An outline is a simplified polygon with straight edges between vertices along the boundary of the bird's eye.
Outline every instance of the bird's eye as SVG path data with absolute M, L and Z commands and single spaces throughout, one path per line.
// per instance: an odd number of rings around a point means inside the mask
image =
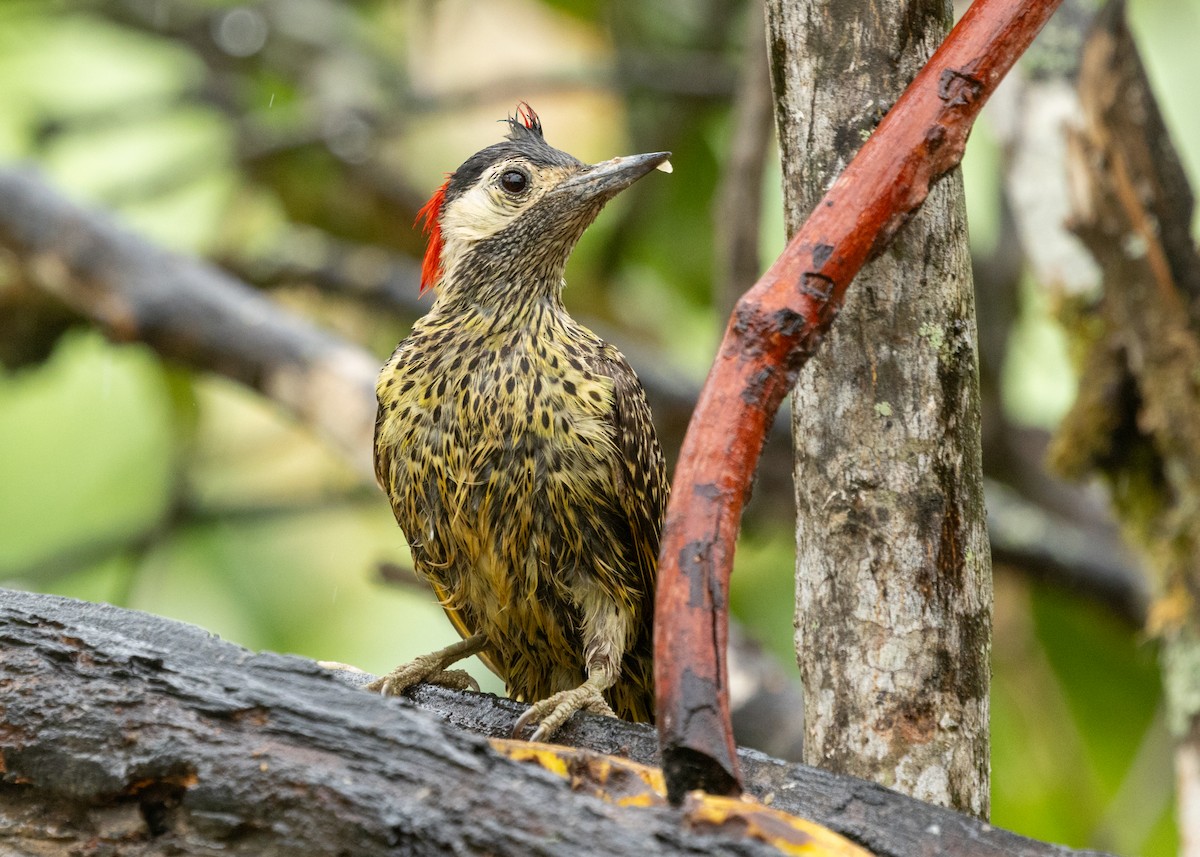
M 513 194 L 519 193 L 525 189 L 528 181 L 527 175 L 517 170 L 508 170 L 502 174 L 500 181 L 502 188 L 507 192 Z

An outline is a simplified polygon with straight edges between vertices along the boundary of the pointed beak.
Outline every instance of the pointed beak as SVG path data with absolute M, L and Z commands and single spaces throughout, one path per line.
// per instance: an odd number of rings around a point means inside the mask
M 570 192 L 583 200 L 607 201 L 649 172 L 659 167 L 669 172 L 670 151 L 618 157 L 590 165 L 561 184 L 557 190 Z

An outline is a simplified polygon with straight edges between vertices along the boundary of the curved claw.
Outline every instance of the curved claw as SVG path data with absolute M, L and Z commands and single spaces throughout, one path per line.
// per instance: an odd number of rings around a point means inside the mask
M 513 727 L 512 736 L 515 739 L 519 738 L 521 733 L 529 724 L 537 719 L 537 713 L 535 708 L 531 706 L 524 712 L 520 716 Z M 535 736 L 540 730 L 539 726 L 539 730 L 535 730 Z M 530 740 L 534 740 L 532 735 Z

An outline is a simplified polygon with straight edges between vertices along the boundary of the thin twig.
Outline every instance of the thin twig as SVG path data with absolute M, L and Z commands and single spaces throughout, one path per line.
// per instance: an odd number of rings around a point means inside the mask
M 714 302 L 725 315 L 731 310 L 738 297 L 757 279 L 760 272 L 759 247 L 763 178 L 773 127 L 773 106 L 767 63 L 764 8 L 762 3 L 751 3 L 748 12 L 741 71 L 731 115 L 732 133 L 729 157 L 718 186 L 714 214 L 718 271 Z

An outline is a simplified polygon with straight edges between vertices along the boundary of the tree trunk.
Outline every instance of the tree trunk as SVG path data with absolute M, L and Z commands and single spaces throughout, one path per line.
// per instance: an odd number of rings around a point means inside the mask
M 1005 185 L 1021 236 L 1023 253 L 1036 280 L 1057 306 L 1076 355 L 1082 355 L 1077 400 L 1060 426 L 1052 448 L 1051 464 L 1066 476 L 1081 480 L 1103 476 L 1125 539 L 1140 552 L 1149 591 L 1131 617 L 1159 638 L 1167 719 L 1174 735 L 1177 811 L 1182 855 L 1200 855 L 1200 523 L 1200 402 L 1193 373 L 1200 362 L 1200 264 L 1190 230 L 1194 207 L 1192 189 L 1158 107 L 1119 2 L 1100 7 L 1085 0 L 1070 0 L 1051 23 L 1041 57 L 1010 85 L 1004 102 L 992 102 L 1007 158 Z
M 797 525 L 796 646 L 806 693 L 805 760 L 987 818 L 989 807 L 988 693 L 990 673 L 991 577 L 982 490 L 976 332 L 961 175 L 957 169 L 940 181 L 889 250 L 861 272 L 827 341 L 802 372 L 793 396 Z M 887 4 L 857 0 L 769 0 L 769 43 L 784 180 L 786 225 L 792 233 L 948 31 L 951 4 L 937 0 Z
M 1200 256 L 1191 233 L 1195 198 L 1158 107 L 1120 3 L 1109 2 L 1096 17 L 1080 55 L 1077 88 L 1083 121 L 1067 135 L 1065 171 L 1070 181 L 1072 207 L 1071 228 L 1096 259 L 1102 282 L 1101 297 L 1071 329 L 1077 351 L 1085 352 L 1076 402 L 1061 424 L 1053 449 L 1053 464 L 1070 476 L 1104 475 L 1126 538 L 1141 550 L 1155 590 L 1148 617 L 1148 630 L 1159 638 L 1167 720 L 1175 738 L 1178 813 L 1183 855 L 1200 855 L 1200 423 Z

